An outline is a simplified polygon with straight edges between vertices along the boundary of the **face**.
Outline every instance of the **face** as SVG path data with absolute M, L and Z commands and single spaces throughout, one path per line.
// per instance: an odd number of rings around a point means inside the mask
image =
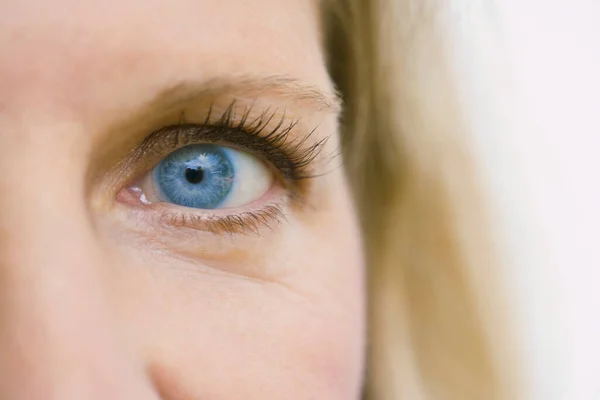
M 0 2 L 0 300 L 0 399 L 345 399 L 360 397 L 363 336 L 362 256 L 355 216 L 337 152 L 339 103 L 325 67 L 317 2 L 302 0 L 106 0 L 101 2 L 21 0 Z

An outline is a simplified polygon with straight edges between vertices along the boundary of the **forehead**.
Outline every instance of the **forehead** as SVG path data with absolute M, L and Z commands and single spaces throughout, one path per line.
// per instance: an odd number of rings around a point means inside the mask
M 112 0 L 95 1 L 65 0 L 52 1 L 37 0 L 0 1 L 0 108 L 35 105 L 58 112 L 67 110 L 80 113 L 98 111 L 98 107 L 117 107 L 120 103 L 131 104 L 142 98 L 151 98 L 156 91 L 180 81 L 201 81 L 233 75 L 286 75 L 320 87 L 327 86 L 327 75 L 323 66 L 319 35 L 317 4 L 311 0 Z

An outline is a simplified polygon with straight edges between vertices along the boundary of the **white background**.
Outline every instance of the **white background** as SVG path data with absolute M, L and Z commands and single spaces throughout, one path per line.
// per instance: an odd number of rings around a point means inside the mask
M 522 398 L 539 400 L 570 399 L 600 399 L 600 47 L 600 0 L 535 1 L 531 0 L 461 1 L 452 2 L 452 38 L 461 94 L 472 118 L 473 137 L 472 143 L 493 209 L 494 222 L 503 259 L 505 288 L 509 296 L 511 311 L 516 317 L 518 342 L 524 357 L 525 386 Z

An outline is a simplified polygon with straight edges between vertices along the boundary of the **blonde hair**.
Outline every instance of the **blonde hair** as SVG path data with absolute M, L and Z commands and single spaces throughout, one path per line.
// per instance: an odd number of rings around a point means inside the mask
M 478 188 L 477 177 L 469 156 L 464 114 L 458 103 L 448 56 L 448 45 L 440 28 L 440 5 L 430 1 L 390 0 L 332 0 L 324 5 L 325 36 L 331 74 L 345 101 L 342 134 L 347 173 L 353 188 L 363 227 L 369 278 L 369 321 L 366 396 L 370 399 L 492 399 L 506 396 L 509 379 L 501 366 L 499 354 L 503 350 L 499 296 L 493 291 L 495 260 L 491 237 L 486 232 L 486 214 Z

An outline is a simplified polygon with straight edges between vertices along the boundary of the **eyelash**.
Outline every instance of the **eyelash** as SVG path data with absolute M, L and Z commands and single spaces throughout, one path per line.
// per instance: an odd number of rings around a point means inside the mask
M 183 212 L 166 212 L 162 214 L 160 220 L 169 226 L 177 228 L 196 228 L 202 225 L 202 229 L 217 234 L 221 234 L 250 233 L 258 235 L 261 227 L 273 228 L 273 223 L 279 224 L 283 221 L 288 221 L 283 209 L 283 204 L 271 204 L 260 210 L 247 211 L 236 214 L 219 216 L 204 216 Z
M 252 107 L 246 108 L 238 120 L 235 114 L 235 102 L 232 103 L 215 122 L 211 122 L 212 105 L 209 109 L 207 116 L 202 124 L 189 124 L 185 122 L 185 114 L 181 116 L 179 124 L 166 126 L 152 133 L 140 145 L 141 152 L 145 153 L 152 149 L 161 153 L 174 151 L 189 144 L 204 142 L 217 143 L 222 142 L 239 147 L 243 150 L 249 151 L 265 158 L 280 172 L 286 181 L 293 182 L 315 177 L 309 170 L 312 163 L 321 152 L 326 144 L 328 136 L 306 147 L 306 143 L 315 132 L 316 128 L 300 139 L 289 139 L 289 134 L 297 125 L 299 121 L 295 120 L 286 124 L 286 116 L 284 112 L 276 125 L 264 133 L 277 114 L 277 110 L 273 111 L 268 109 L 250 122 L 249 118 L 252 112 Z
M 207 115 L 202 124 L 186 123 L 183 112 L 178 124 L 165 126 L 149 134 L 134 152 L 133 160 L 142 160 L 146 158 L 159 159 L 180 148 L 195 143 L 214 143 L 232 146 L 256 155 L 268 162 L 274 168 L 286 191 L 285 200 L 269 204 L 260 209 L 225 215 L 209 214 L 205 212 L 187 210 L 178 210 L 177 206 L 161 207 L 159 222 L 178 228 L 184 227 L 218 233 L 259 233 L 259 228 L 263 226 L 271 228 L 273 223 L 277 224 L 286 220 L 284 206 L 291 201 L 303 205 L 302 181 L 316 177 L 313 166 L 315 160 L 322 152 L 327 142 L 328 136 L 310 144 L 307 144 L 317 128 L 302 137 L 290 139 L 290 133 L 298 124 L 298 120 L 288 121 L 284 112 L 277 118 L 278 110 L 267 109 L 251 120 L 252 107 L 246 107 L 240 115 L 236 116 L 236 104 L 234 100 L 216 120 L 212 122 L 213 106 L 209 107 Z M 325 158 L 333 158 L 336 154 L 330 154 Z

